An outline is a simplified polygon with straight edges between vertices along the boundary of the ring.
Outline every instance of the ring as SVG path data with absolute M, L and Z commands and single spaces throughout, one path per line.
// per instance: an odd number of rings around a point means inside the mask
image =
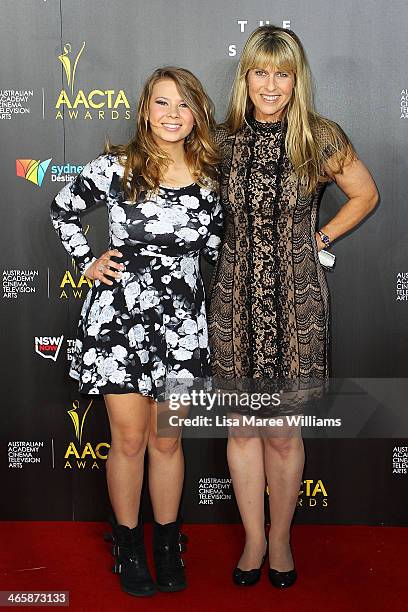
M 103 272 L 103 271 L 105 267 L 102 263 L 98 268 L 99 271 L 102 272 Z

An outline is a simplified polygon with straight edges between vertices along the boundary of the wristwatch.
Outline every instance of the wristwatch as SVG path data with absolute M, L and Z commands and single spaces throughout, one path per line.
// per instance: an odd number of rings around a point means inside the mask
M 325 247 L 329 248 L 331 243 L 330 239 L 322 230 L 318 230 L 317 234 L 318 233 L 321 239 L 325 246 Z

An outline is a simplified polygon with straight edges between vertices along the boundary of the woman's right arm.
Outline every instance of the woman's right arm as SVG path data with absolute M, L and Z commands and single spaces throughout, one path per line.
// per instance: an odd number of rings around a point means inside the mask
M 85 165 L 82 171 L 72 182 L 61 189 L 54 199 L 51 205 L 51 219 L 54 227 L 59 236 L 64 247 L 70 256 L 73 257 L 81 273 L 94 280 L 98 279 L 107 284 L 113 284 L 105 275 L 114 277 L 118 274 L 109 268 L 121 269 L 121 265 L 109 260 L 110 255 L 121 256 L 118 251 L 108 251 L 99 258 L 95 257 L 84 233 L 80 217 L 81 212 L 88 209 L 101 202 L 106 202 L 112 178 L 114 162 L 111 156 L 103 155 Z

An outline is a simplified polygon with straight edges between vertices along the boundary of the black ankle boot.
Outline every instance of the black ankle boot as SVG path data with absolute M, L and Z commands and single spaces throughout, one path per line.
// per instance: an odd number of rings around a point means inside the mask
M 103 540 L 106 542 L 110 543 L 114 543 L 114 539 L 113 534 L 112 532 L 103 532 Z M 111 514 L 108 519 L 108 521 L 112 529 L 114 524 L 117 524 L 116 518 Z
M 181 553 L 183 550 L 183 542 L 186 538 L 179 531 L 180 521 L 179 520 L 164 525 L 154 522 L 153 533 L 153 551 L 157 577 L 157 585 L 160 591 L 171 592 L 185 589 L 187 585 L 184 567 L 184 563 L 181 557 Z
M 112 523 L 113 536 L 112 540 L 114 544 L 112 551 L 115 557 L 115 564 L 112 569 L 113 572 L 120 574 L 120 581 L 122 589 L 129 594 L 135 596 L 149 596 L 157 593 L 157 588 L 153 581 L 147 565 L 146 554 L 143 537 L 143 527 L 140 521 L 138 526 L 132 529 L 126 526 Z

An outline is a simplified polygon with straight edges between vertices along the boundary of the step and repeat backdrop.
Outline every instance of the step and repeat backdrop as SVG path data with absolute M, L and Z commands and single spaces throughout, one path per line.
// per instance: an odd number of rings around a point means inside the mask
M 405 52 L 408 9 L 405 0 L 367 0 L 363 2 L 326 0 L 255 0 L 250 3 L 239 0 L 117 0 L 2 0 L 0 25 L 1 235 L 2 290 L 1 294 L 2 388 L 0 444 L 1 520 L 104 520 L 110 510 L 105 481 L 105 463 L 109 448 L 109 429 L 102 398 L 81 396 L 67 374 L 80 309 L 90 284 L 64 252 L 49 221 L 49 206 L 56 193 L 102 151 L 106 137 L 115 143 L 127 141 L 134 132 L 135 106 L 144 79 L 159 65 L 180 65 L 193 71 L 202 81 L 215 104 L 218 121 L 223 119 L 238 57 L 249 34 L 259 25 L 268 22 L 293 29 L 304 43 L 315 79 L 317 109 L 343 127 L 375 177 L 382 199 L 376 212 L 356 231 L 339 241 L 333 249 L 338 260 L 335 272 L 329 275 L 332 305 L 332 375 L 339 377 L 408 377 L 408 222 L 406 198 L 407 185 L 408 83 Z M 407 524 L 408 442 L 405 438 L 380 438 L 374 439 L 306 439 L 307 460 L 295 521 L 303 523 Z M 239 520 L 226 461 L 225 439 L 185 439 L 186 477 L 182 514 L 187 522 L 233 522 Z M 84 228 L 96 254 L 107 248 L 107 213 L 102 206 L 83 216 Z M 334 214 L 345 198 L 335 186 L 327 188 L 321 207 L 321 223 Z M 143 501 L 149 514 L 147 494 Z

